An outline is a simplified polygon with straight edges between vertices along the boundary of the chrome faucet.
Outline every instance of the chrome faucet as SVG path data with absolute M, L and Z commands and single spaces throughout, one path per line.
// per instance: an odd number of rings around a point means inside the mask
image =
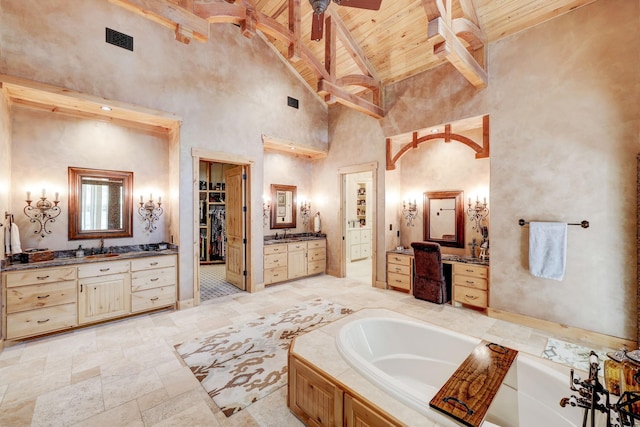
M 101 238 L 99 244 L 99 253 L 102 254 L 104 249 L 104 238 Z

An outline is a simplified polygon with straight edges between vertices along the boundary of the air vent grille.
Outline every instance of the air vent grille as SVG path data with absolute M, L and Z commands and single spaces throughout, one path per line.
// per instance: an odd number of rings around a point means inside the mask
M 298 99 L 288 96 L 287 99 L 287 105 L 290 107 L 297 109 L 299 108 L 299 103 Z
M 128 50 L 133 51 L 133 37 L 128 35 L 106 27 L 106 42 L 111 44 Z

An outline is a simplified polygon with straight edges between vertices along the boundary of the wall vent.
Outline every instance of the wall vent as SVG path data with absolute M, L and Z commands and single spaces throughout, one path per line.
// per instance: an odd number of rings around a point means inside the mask
M 287 105 L 290 107 L 297 109 L 299 108 L 299 100 L 288 96 L 287 99 Z
M 133 37 L 128 35 L 106 27 L 106 42 L 111 44 L 128 50 L 133 51 Z

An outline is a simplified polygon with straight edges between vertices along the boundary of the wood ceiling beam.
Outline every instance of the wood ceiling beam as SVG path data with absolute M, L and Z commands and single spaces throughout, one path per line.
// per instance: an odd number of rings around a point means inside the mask
M 301 29 L 301 5 L 300 0 L 288 0 L 289 22 L 289 30 L 292 34 L 294 40 L 289 44 L 288 51 L 288 59 L 295 63 L 301 59 L 302 42 Z
M 254 2 L 250 0 L 242 0 L 242 3 L 245 9 L 245 19 L 241 23 L 241 31 L 243 35 L 248 38 L 255 36 L 256 31 L 257 13 Z
M 335 7 L 328 12 L 333 18 L 339 31 L 339 36 L 345 48 L 356 64 L 362 72 L 369 75 L 379 82 L 381 80 L 375 68 L 367 58 L 363 51 L 355 40 L 338 13 L 334 11 Z
M 318 83 L 318 93 L 321 95 L 334 95 L 336 102 L 375 118 L 380 119 L 384 117 L 384 110 L 380 107 L 360 97 L 354 95 L 348 92 L 326 80 L 320 80 Z
M 209 23 L 205 20 L 197 16 L 193 13 L 193 9 L 188 10 L 169 0 L 108 0 L 112 3 L 160 24 L 170 29 L 176 33 L 179 41 L 186 42 L 187 35 L 192 34 L 195 39 L 202 42 L 208 41 L 209 35 Z M 194 3 L 185 0 L 178 3 L 189 5 Z

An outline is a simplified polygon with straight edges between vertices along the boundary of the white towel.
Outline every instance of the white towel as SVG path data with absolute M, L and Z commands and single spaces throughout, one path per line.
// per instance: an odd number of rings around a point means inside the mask
M 14 254 L 18 254 L 22 253 L 22 250 L 20 240 L 19 230 L 17 225 L 14 221 L 11 225 L 11 231 L 10 229 L 11 239 L 11 253 Z
M 565 272 L 567 240 L 567 224 L 556 222 L 529 222 L 529 268 L 532 275 L 543 278 L 558 280 L 562 280 Z

